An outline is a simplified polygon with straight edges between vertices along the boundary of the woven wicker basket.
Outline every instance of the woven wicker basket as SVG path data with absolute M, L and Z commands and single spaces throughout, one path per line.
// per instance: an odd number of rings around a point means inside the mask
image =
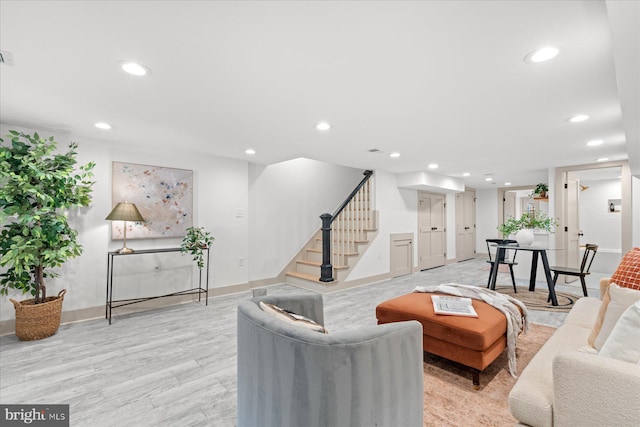
M 44 303 L 39 304 L 35 304 L 35 299 L 31 299 L 18 302 L 17 300 L 10 299 L 15 308 L 16 318 L 15 332 L 17 337 L 21 340 L 36 340 L 45 338 L 55 334 L 60 325 L 63 300 L 66 290 L 62 289 L 56 297 L 47 297 Z

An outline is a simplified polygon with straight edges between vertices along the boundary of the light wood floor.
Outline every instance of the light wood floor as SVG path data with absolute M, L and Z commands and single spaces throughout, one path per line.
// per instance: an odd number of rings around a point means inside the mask
M 45 404 L 70 404 L 71 426 L 236 426 L 236 305 L 251 296 L 250 292 L 210 298 L 208 307 L 201 303 L 192 303 L 130 315 L 120 315 L 115 311 L 112 325 L 103 319 L 65 325 L 53 337 L 33 342 L 20 342 L 13 335 L 0 337 L 0 403 Z M 485 261 L 471 260 L 324 296 L 326 326 L 331 331 L 376 324 L 375 306 L 385 300 L 411 291 L 420 284 L 454 282 L 485 287 L 488 274 Z M 529 312 L 533 322 L 557 326 L 564 321 L 565 313 Z M 268 287 L 268 293 L 299 293 L 310 292 L 286 285 Z M 510 285 L 509 274 L 500 274 L 499 283 Z M 562 289 L 580 295 L 580 287 L 574 286 Z M 591 289 L 597 289 L 597 277 L 588 284 Z M 518 286 L 527 287 L 523 280 Z M 597 296 L 596 290 L 589 293 Z

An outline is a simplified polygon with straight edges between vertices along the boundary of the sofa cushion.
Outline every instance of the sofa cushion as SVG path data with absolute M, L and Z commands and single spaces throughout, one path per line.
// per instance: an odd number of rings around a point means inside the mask
M 636 247 L 625 254 L 616 271 L 611 278 L 611 281 L 622 287 L 625 287 L 640 290 L 640 248 Z
M 640 290 L 620 287 L 612 283 L 608 289 L 609 298 L 605 298 L 602 305 L 605 309 L 603 321 L 600 323 L 600 318 L 603 310 L 601 309 L 599 313 L 593 329 L 589 337 L 589 343 L 595 348 L 600 350 L 613 329 L 619 318 L 626 309 L 640 299 Z M 601 324 L 600 328 L 595 339 L 592 344 L 591 340 L 597 328 L 598 324 Z
M 321 325 L 311 319 L 288 310 L 284 309 L 273 304 L 267 303 L 260 301 L 259 304 L 261 309 L 277 318 L 292 324 L 310 329 L 317 332 L 327 333 L 327 330 Z
M 593 328 L 594 320 L 602 303 L 600 299 L 593 297 L 585 297 L 577 300 L 575 306 L 580 307 L 577 309 L 572 309 L 568 314 L 563 323 L 564 324 L 571 324 L 589 329 Z
M 601 349 L 600 356 L 613 358 L 640 365 L 640 301 L 638 301 L 626 309 L 614 327 Z

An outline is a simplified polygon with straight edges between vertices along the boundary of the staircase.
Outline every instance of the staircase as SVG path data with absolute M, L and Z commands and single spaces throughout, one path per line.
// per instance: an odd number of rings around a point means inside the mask
M 299 253 L 296 257 L 291 270 L 286 273 L 286 282 L 292 284 L 315 290 L 326 290 L 344 282 L 349 273 L 349 269 L 355 265 L 377 232 L 375 213 L 372 209 L 372 171 L 365 171 L 365 177 L 333 215 L 327 214 L 321 214 L 322 226 Z

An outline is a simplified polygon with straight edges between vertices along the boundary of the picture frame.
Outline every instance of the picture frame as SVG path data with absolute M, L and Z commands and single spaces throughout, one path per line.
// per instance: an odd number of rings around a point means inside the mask
M 184 236 L 187 228 L 193 226 L 193 170 L 182 169 L 112 161 L 112 207 L 119 202 L 127 202 L 134 203 L 144 218 L 145 222 L 137 222 L 127 221 L 127 239 L 162 238 L 177 237 Z M 124 237 L 124 221 L 112 221 L 111 236 L 112 240 L 118 240 Z

